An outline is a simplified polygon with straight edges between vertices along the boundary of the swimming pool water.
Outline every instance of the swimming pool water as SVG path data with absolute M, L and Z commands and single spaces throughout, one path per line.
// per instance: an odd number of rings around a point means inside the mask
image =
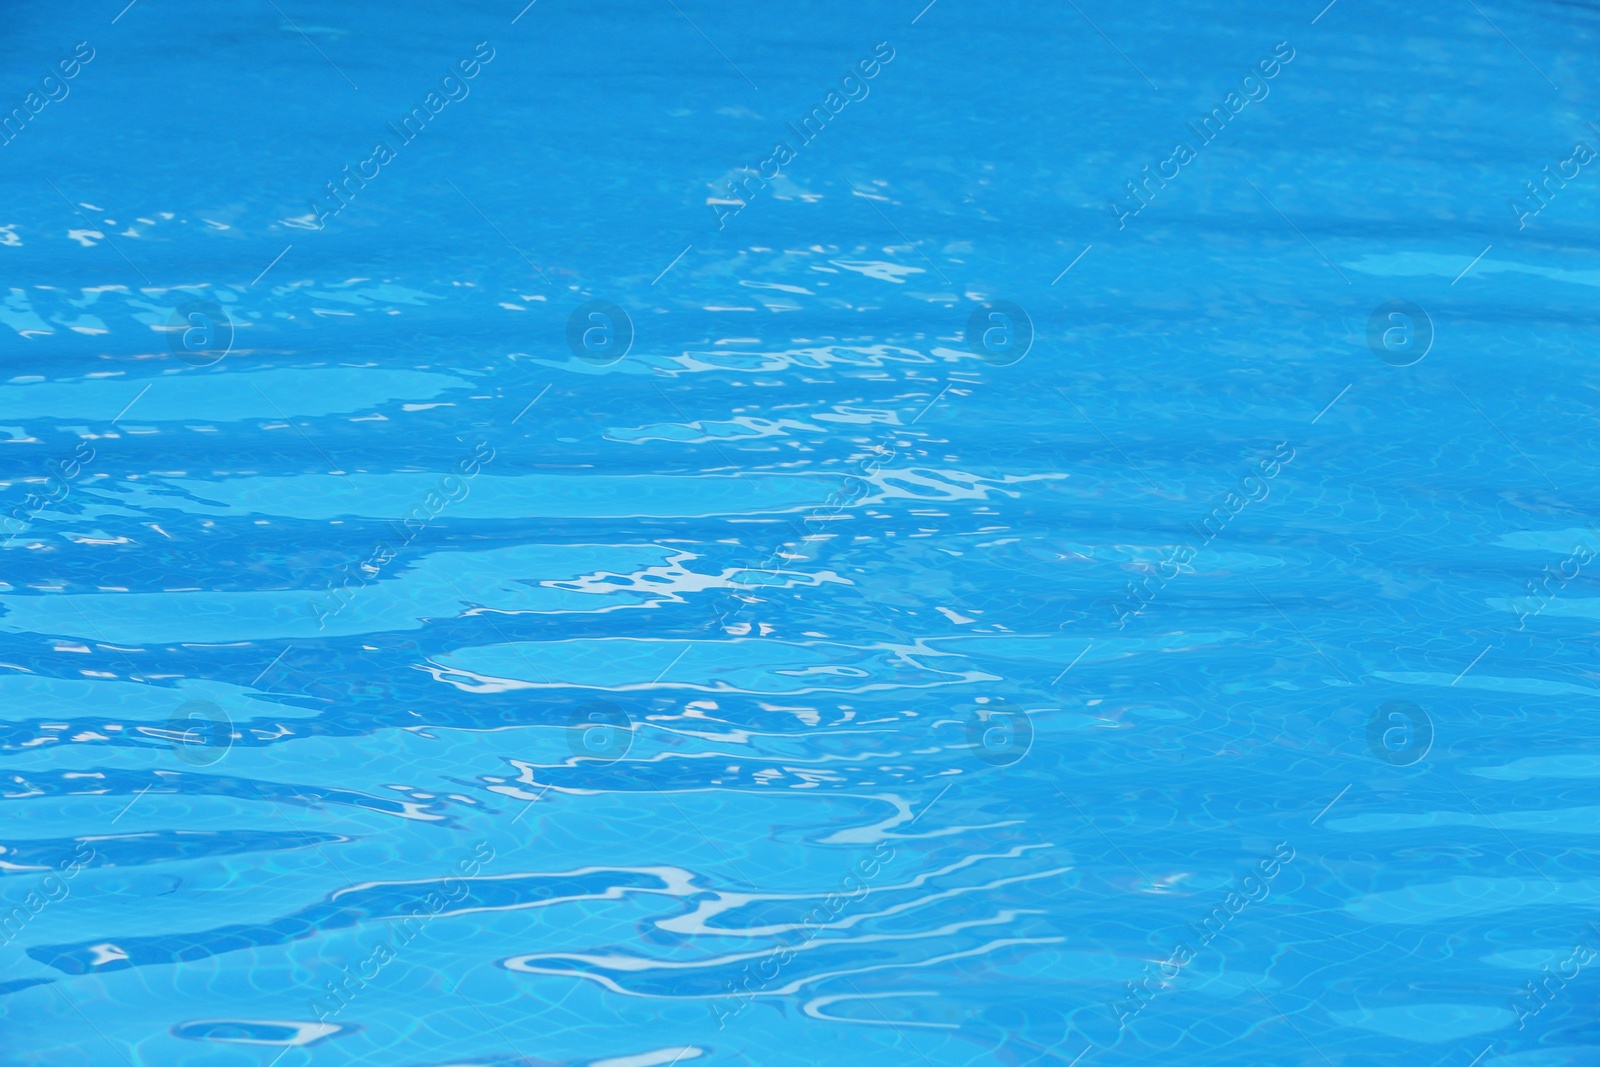
M 1595 392 L 1599 7 L 1570 0 L 1139 5 L 598 3 L 237 5 L 115 0 L 66 10 L 8 5 L 0 102 L 3 573 L 0 577 L 0 1064 L 210 1067 L 1120 1064 L 1561 1067 L 1600 1063 L 1600 790 Z

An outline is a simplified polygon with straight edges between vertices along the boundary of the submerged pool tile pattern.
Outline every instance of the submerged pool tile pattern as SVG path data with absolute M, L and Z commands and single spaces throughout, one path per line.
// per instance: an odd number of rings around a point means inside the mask
M 0 86 L 0 523 L 0 1064 L 34 1067 L 600 1067 L 878 1065 L 1566 1067 L 1600 1064 L 1599 497 L 1596 493 L 1600 8 L 1578 0 L 1117 4 L 595 2 L 7 5 Z

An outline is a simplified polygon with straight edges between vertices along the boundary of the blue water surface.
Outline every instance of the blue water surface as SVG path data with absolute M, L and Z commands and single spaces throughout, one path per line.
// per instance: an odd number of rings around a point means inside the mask
M 1600 7 L 1578 0 L 1139 4 L 590 2 L 416 4 L 98 0 L 88 5 L 5 5 L 0 88 L 0 523 L 0 1063 L 46 1067 L 1081 1065 L 1575 1067 L 1600 1063 L 1600 586 L 1595 352 L 1600 334 Z

